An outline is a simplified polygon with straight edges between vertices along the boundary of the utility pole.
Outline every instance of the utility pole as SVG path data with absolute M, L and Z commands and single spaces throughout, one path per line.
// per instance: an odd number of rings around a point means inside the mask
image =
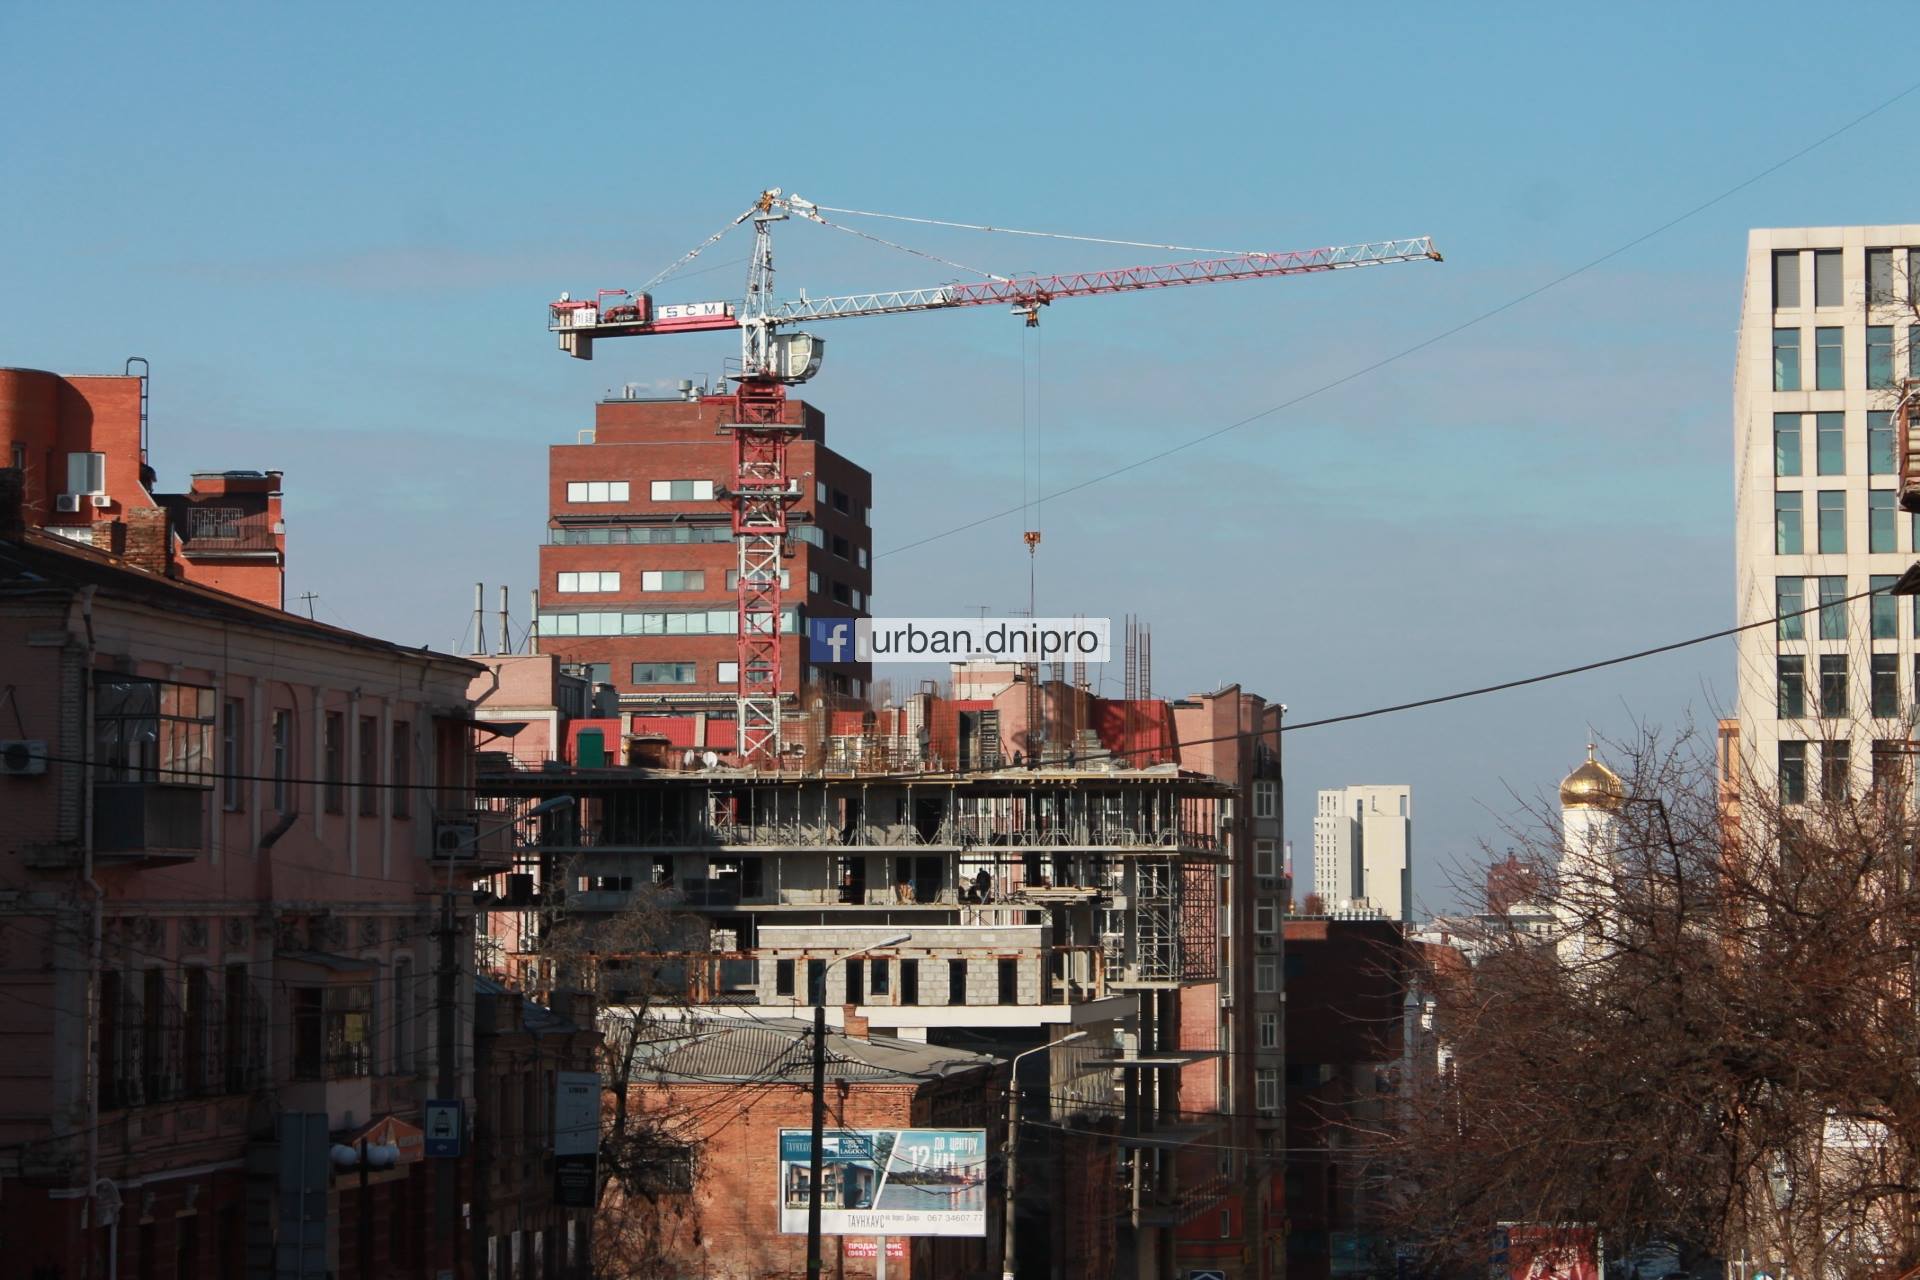
M 825 1023 L 824 991 L 814 991 L 815 1000 L 812 1053 L 811 1139 L 809 1173 L 807 1280 L 818 1280 L 822 1273 L 821 1215 L 822 1211 L 822 1155 L 825 1106 Z M 820 986 L 826 985 L 823 972 Z
M 438 1037 L 437 1096 L 442 1099 L 454 1099 L 458 1085 L 456 1063 L 457 964 L 455 946 L 457 928 L 452 877 L 452 857 L 448 857 L 438 930 L 437 1003 Z M 436 1163 L 436 1238 L 442 1242 L 454 1242 L 456 1237 L 458 1159 L 442 1159 Z M 457 1245 L 453 1245 L 452 1269 L 457 1274 Z M 463 1152 L 466 1135 L 461 1134 Z
M 821 1230 L 822 1195 L 822 1154 L 825 1111 L 825 1045 L 826 1017 L 825 1004 L 828 975 L 833 965 L 883 947 L 895 946 L 911 939 L 911 933 L 901 933 L 842 954 L 823 966 L 818 986 L 808 991 L 814 1005 L 812 1052 L 811 1150 L 809 1158 L 807 1280 L 819 1280 L 823 1270 Z

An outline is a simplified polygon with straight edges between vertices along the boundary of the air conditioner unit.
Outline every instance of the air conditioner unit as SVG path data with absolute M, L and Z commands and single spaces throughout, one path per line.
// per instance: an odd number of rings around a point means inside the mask
M 0 740 L 0 775 L 17 777 L 43 775 L 46 770 L 47 743 L 43 740 Z
M 91 503 L 94 508 L 106 508 L 112 505 L 113 500 L 110 495 L 103 493 L 96 493 L 91 496 Z
M 474 857 L 478 834 L 478 824 L 471 821 L 438 821 L 434 827 L 434 846 L 435 856 L 450 859 Z
M 75 494 L 61 494 L 56 496 L 56 507 L 59 512 L 66 513 L 76 513 L 80 511 L 82 500 L 85 495 Z

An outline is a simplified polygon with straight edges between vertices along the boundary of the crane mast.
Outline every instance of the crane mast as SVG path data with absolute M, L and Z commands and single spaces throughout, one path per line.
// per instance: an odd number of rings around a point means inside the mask
M 738 664 L 735 702 L 738 753 L 743 764 L 779 763 L 783 753 L 781 699 L 785 686 L 781 655 L 784 598 L 781 580 L 791 508 L 804 495 L 786 467 L 789 442 L 802 427 L 789 411 L 786 387 L 809 380 L 820 368 L 825 343 L 791 324 L 1005 303 L 1030 326 L 1037 325 L 1041 308 L 1064 298 L 1314 273 L 1441 258 L 1428 236 L 1286 253 L 1227 254 L 1166 264 L 1057 275 L 999 276 L 926 288 L 779 301 L 775 299 L 771 225 L 796 215 L 828 226 L 817 204 L 770 188 L 727 227 L 681 258 L 662 277 L 683 266 L 732 228 L 751 221 L 754 235 L 744 299 L 657 306 L 648 290 L 602 290 L 590 301 L 563 295 L 549 306 L 549 326 L 564 353 L 591 360 L 595 339 L 740 329 L 741 367 L 732 392 L 719 398 L 729 407 L 723 427 L 735 442 L 734 477 L 728 490 L 737 555 L 736 638 Z

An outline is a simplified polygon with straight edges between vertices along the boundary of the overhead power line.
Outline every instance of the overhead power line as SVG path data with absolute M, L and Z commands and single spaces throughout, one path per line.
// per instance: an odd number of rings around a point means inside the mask
M 1182 442 L 1115 467 L 1045 495 L 1043 501 L 1064 497 L 1179 454 L 1329 392 L 1442 342 L 1575 279 L 1725 201 L 1848 132 L 1920 90 L 1917 81 L 1760 171 L 1615 247 L 1559 275 L 1415 343 L 1276 404 Z M 878 558 L 911 550 L 1020 513 L 1025 504 L 986 515 L 874 554 Z M 1140 242 L 1100 241 L 1104 243 L 1136 244 Z M 1029 232 L 1011 232 L 1015 234 L 1049 234 Z

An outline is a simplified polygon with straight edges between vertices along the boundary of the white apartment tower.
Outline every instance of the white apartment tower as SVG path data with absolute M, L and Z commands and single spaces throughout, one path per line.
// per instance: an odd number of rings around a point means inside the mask
M 1735 376 L 1736 608 L 1742 625 L 1810 607 L 1818 611 L 1741 633 L 1737 642 L 1737 707 L 1743 763 L 1754 788 L 1774 788 L 1790 804 L 1860 789 L 1897 758 L 1874 751 L 1874 742 L 1907 737 L 1904 713 L 1915 701 L 1920 620 L 1912 602 L 1885 594 L 1839 603 L 1891 583 L 1915 560 L 1917 524 L 1898 509 L 1897 387 L 1917 371 L 1915 287 L 1920 283 L 1920 225 L 1753 230 L 1750 234 Z
M 1412 907 L 1411 787 L 1378 784 L 1319 791 L 1314 823 L 1314 890 L 1328 910 L 1374 907 L 1390 919 L 1410 923 Z

